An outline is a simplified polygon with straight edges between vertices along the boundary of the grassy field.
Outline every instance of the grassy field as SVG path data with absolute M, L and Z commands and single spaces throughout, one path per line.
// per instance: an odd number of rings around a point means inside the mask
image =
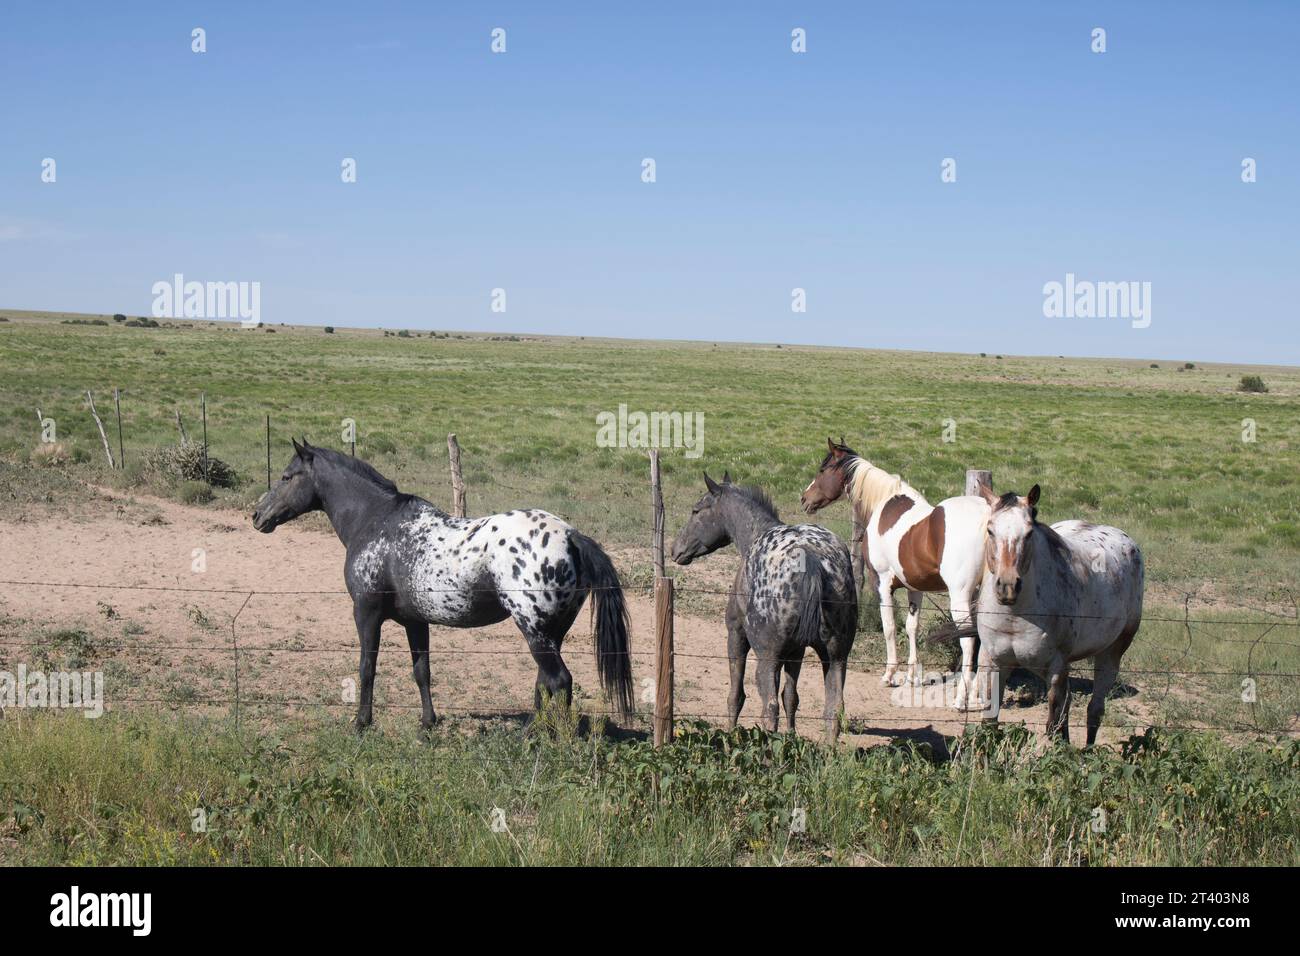
M 849 752 L 755 730 L 685 729 L 674 746 L 658 751 L 644 741 L 613 742 L 553 720 L 548 731 L 444 725 L 428 738 L 406 729 L 379 729 L 360 740 L 331 723 L 286 722 L 274 733 L 237 732 L 228 722 L 111 714 L 97 720 L 42 714 L 6 719 L 17 731 L 0 733 L 0 804 L 13 809 L 0 828 L 0 863 L 84 864 L 655 865 L 795 864 L 930 865 L 1294 865 L 1300 861 L 1300 743 L 1236 749 L 1205 735 L 1151 733 L 1133 737 L 1119 749 L 1041 748 L 1022 728 L 982 729 L 942 763 L 912 745 Z
M 247 508 L 266 484 L 265 415 L 272 416 L 274 474 L 288 460 L 290 434 L 339 447 L 342 419 L 356 419 L 359 452 L 406 489 L 447 506 L 446 433 L 459 435 L 472 513 L 532 505 L 551 509 L 627 556 L 619 568 L 630 582 L 650 581 L 647 464 L 643 450 L 598 446 L 596 415 L 619 409 L 704 413 L 703 455 L 664 452 L 670 534 L 702 491 L 701 468 L 769 488 L 787 521 L 799 520 L 797 500 L 833 434 L 937 500 L 959 492 L 966 467 L 991 467 L 999 489 L 1043 485 L 1043 518 L 1079 517 L 1122 526 L 1141 544 L 1148 562 L 1147 616 L 1124 670 L 1143 692 L 1110 701 L 1107 722 L 1228 727 L 1232 733 L 1160 733 L 1094 753 L 1043 747 L 1014 729 L 951 745 L 955 759 L 935 762 L 926 751 L 884 746 L 865 754 L 745 731 L 731 737 L 701 728 L 658 755 L 642 742 L 453 722 L 425 741 L 395 723 L 359 743 L 333 719 L 287 721 L 272 735 L 263 722 L 236 734 L 226 720 L 119 712 L 97 721 L 13 712 L 0 722 L 0 862 L 893 863 L 1297 863 L 1296 718 L 1300 708 L 1300 640 L 1292 597 L 1300 588 L 1300 522 L 1293 516 L 1300 459 L 1300 370 L 1183 362 L 969 356 L 752 345 L 624 341 L 279 327 L 257 330 L 187 322 L 157 329 L 64 323 L 69 316 L 0 312 L 0 507 L 74 510 L 87 485 L 103 484 L 202 502 L 207 493 L 146 469 L 147 452 L 175 442 L 178 408 L 192 438 L 200 435 L 199 393 L 207 392 L 210 449 L 241 477 L 211 503 Z M 121 388 L 127 470 L 109 473 L 82 393 L 92 388 L 116 450 L 112 389 Z M 81 643 L 54 636 L 44 667 L 75 667 Z M 683 591 L 678 612 L 719 617 L 722 599 Z M 42 448 L 38 413 L 55 421 L 62 454 L 52 460 Z M 50 637 L 41 621 L 0 621 L 19 636 Z M 817 519 L 848 536 L 847 507 L 837 504 Z M 215 822 L 206 836 L 191 834 L 188 813 L 202 806 Z M 1238 392 L 1241 375 L 1261 374 L 1267 394 Z M 789 811 L 807 809 L 808 832 L 790 835 Z M 488 826 L 494 805 L 507 810 L 509 834 Z M 860 638 L 854 654 L 879 659 L 879 642 Z M 1243 699 L 1242 674 L 1255 675 L 1257 698 Z M 1104 834 L 1089 826 L 1097 806 L 1109 814 Z M 1254 421 L 1255 442 L 1243 441 L 1243 419 Z
M 759 345 L 485 336 L 402 338 L 382 331 L 283 327 L 244 331 L 228 324 L 187 323 L 156 329 L 61 324 L 62 316 L 0 311 L 11 320 L 0 325 L 0 455 L 24 461 L 40 442 L 37 407 L 89 469 L 101 469 L 104 457 L 82 394 L 92 388 L 112 433 L 112 389 L 122 390 L 128 480 L 140 480 L 141 451 L 177 440 L 174 413 L 180 409 L 192 438 L 200 432 L 199 395 L 207 392 L 210 452 L 233 465 L 245 483 L 227 496 L 249 503 L 265 485 L 265 415 L 272 416 L 274 473 L 288 460 L 290 434 L 339 447 L 343 418 L 357 421 L 359 453 L 411 491 L 447 504 L 446 435 L 454 430 L 462 446 L 471 513 L 529 504 L 554 510 L 608 544 L 648 544 L 647 463 L 639 449 L 597 447 L 596 415 L 619 409 L 704 413 L 704 454 L 689 460 L 681 449 L 666 453 L 664 467 L 670 532 L 702 491 L 701 468 L 765 486 L 790 520 L 832 433 L 881 466 L 898 472 L 935 501 L 960 492 L 966 467 L 991 467 L 999 489 L 1043 485 L 1042 515 L 1049 520 L 1076 517 L 1112 523 L 1128 531 L 1145 550 L 1150 581 L 1234 601 L 1290 607 L 1300 565 L 1300 521 L 1294 512 L 1300 461 L 1300 369 L 1137 361 L 971 356 Z M 823 516 L 833 530 L 848 535 L 848 509 L 837 505 Z M 1263 375 L 1268 394 L 1235 391 L 1244 373 Z M 1244 418 L 1255 421 L 1255 442 L 1242 441 Z M 943 440 L 947 420 L 955 422 L 955 441 Z

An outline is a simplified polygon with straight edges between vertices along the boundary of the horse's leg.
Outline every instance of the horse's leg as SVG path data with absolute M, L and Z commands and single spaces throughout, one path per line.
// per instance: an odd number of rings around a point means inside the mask
M 413 676 L 418 688 L 421 702 L 421 725 L 425 730 L 432 728 L 435 718 L 431 701 L 430 688 L 429 629 L 426 622 L 405 625 L 412 658 Z
M 909 643 L 909 653 L 907 679 L 907 683 L 913 686 L 919 686 L 922 682 L 922 676 L 918 671 L 919 665 L 917 649 L 917 634 L 919 626 L 919 614 L 923 596 L 922 592 L 908 589 L 908 612 L 905 624 L 905 628 Z
M 564 708 L 569 708 L 571 701 L 572 677 L 560 654 L 560 640 L 552 638 L 544 632 L 530 633 L 526 631 L 525 634 L 531 654 L 538 665 L 538 672 L 535 688 L 535 708 L 540 714 L 545 696 L 559 700 Z
M 976 640 L 974 634 L 963 634 L 964 629 L 970 628 L 972 623 L 970 596 L 955 592 L 950 592 L 951 614 L 954 624 L 961 634 L 959 641 L 962 655 L 961 672 L 954 708 L 965 709 L 972 706 L 982 710 L 987 699 L 987 692 L 983 683 L 975 684 L 974 691 L 974 700 L 971 700 L 971 692 L 974 681 L 972 675 Z M 991 672 L 981 668 L 981 675 L 987 675 Z
M 1115 644 L 1098 654 L 1094 659 L 1093 691 L 1087 708 L 1086 725 L 1086 745 L 1090 747 L 1094 744 L 1104 713 L 1106 697 L 1114 684 L 1119 670 L 1121 652 L 1115 654 Z
M 355 602 L 354 607 L 354 618 L 360 639 L 359 692 L 359 704 L 354 726 L 359 731 L 364 731 L 372 722 L 373 688 L 383 615 L 379 608 L 367 602 Z
M 801 658 L 792 657 L 784 662 L 784 668 L 786 676 L 785 683 L 782 693 L 782 698 L 785 710 L 787 731 L 793 733 L 795 729 L 795 716 L 799 700 L 796 686 L 803 662 Z
M 1069 688 L 1069 664 L 1063 657 L 1058 657 L 1052 662 L 1048 672 L 1048 718 L 1046 731 L 1049 736 L 1057 735 L 1067 743 L 1069 739 L 1068 714 L 1070 701 Z
M 894 579 L 892 573 L 888 572 L 880 575 L 878 589 L 882 629 L 885 644 L 886 656 L 885 668 L 880 681 L 889 686 L 895 686 L 894 679 L 897 668 L 896 633 L 896 622 L 893 605 L 893 585 Z
M 759 656 L 757 662 L 757 681 L 762 707 L 762 726 L 770 732 L 775 732 L 778 724 L 780 703 L 778 696 L 779 676 L 781 668 L 781 662 L 773 649 L 773 657 Z M 774 642 L 768 645 L 769 649 L 773 648 Z
M 843 694 L 847 663 L 846 659 L 833 659 L 826 648 L 816 648 L 822 663 L 824 686 L 824 705 L 825 739 L 830 744 L 837 740 L 840 729 L 840 716 L 843 709 Z
M 750 647 L 745 631 L 743 622 L 738 613 L 734 613 L 727 613 L 728 639 L 728 655 L 730 679 L 730 690 L 728 700 L 728 730 L 735 728 L 745 700 L 744 681 L 747 657 Z
M 983 718 L 985 722 L 996 723 L 999 718 L 1003 696 L 1013 668 L 1009 665 L 998 667 L 992 661 L 985 646 L 981 645 L 978 666 L 980 674 L 985 676 L 987 682 L 982 685 L 985 702 L 983 709 Z M 996 671 L 997 677 L 993 676 Z

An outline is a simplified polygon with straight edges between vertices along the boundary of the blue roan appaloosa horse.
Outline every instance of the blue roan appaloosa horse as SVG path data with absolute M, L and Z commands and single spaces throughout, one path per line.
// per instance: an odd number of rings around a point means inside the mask
M 759 489 L 734 485 L 727 474 L 720 485 L 705 475 L 707 494 L 694 506 L 690 519 L 673 540 L 672 559 L 681 566 L 734 542 L 743 559 L 727 605 L 728 655 L 730 664 L 729 727 L 735 726 L 744 702 L 744 677 L 747 655 L 752 646 L 757 660 L 757 682 L 762 702 L 763 724 L 769 731 L 776 731 L 780 699 L 784 702 L 788 730 L 794 731 L 798 697 L 796 687 L 806 649 L 812 647 L 822 662 L 825 691 L 825 733 L 828 741 L 838 736 L 847 660 L 856 632 L 857 597 L 848 549 L 834 534 L 816 525 L 789 526 L 780 521 L 770 499 Z M 782 667 L 787 675 L 783 693 L 777 698 Z
M 996 721 L 1006 680 L 1014 666 L 1026 667 L 1048 682 L 1048 732 L 1068 740 L 1069 666 L 1075 660 L 1094 658 L 1093 692 L 1087 711 L 1087 745 L 1093 745 L 1102 719 L 1106 696 L 1115 682 L 1122 657 L 1136 634 L 1143 615 L 1144 559 L 1134 540 L 1118 529 L 1071 519 L 1046 526 L 1037 521 L 1038 484 L 1024 498 L 1011 493 L 999 496 L 985 488 L 982 493 L 991 508 L 985 547 L 985 567 L 976 618 L 980 640 L 980 674 L 996 669 L 1000 680 L 991 690 L 986 718 Z
M 475 518 L 453 518 L 422 498 L 404 493 L 365 462 L 329 449 L 310 446 L 303 440 L 278 483 L 258 503 L 252 517 L 255 529 L 266 532 L 309 511 L 324 510 L 346 550 L 345 576 L 360 640 L 360 699 L 355 725 L 362 730 L 371 723 L 373 686 L 382 622 L 391 619 L 405 626 L 422 707 L 421 726 L 432 727 L 434 717 L 429 688 L 429 624 L 465 628 L 485 626 L 512 617 L 522 633 L 538 666 L 535 703 L 540 709 L 544 692 L 569 704 L 572 678 L 561 657 L 561 644 L 589 592 L 595 603 L 596 660 L 600 683 L 620 715 L 629 715 L 633 709 L 627 612 L 615 568 L 600 546 L 554 515 L 533 508 Z

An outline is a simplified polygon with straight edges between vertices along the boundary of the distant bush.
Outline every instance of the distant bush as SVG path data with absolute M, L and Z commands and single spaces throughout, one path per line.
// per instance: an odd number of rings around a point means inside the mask
M 70 448 L 65 442 L 42 442 L 32 450 L 29 457 L 32 464 L 44 467 L 56 467 L 66 464 L 72 460 Z
M 194 442 L 185 442 L 178 444 L 159 447 L 145 452 L 143 458 L 144 471 L 167 480 L 177 482 L 203 482 L 205 478 L 205 468 L 202 445 Z M 221 459 L 209 456 L 207 460 L 206 476 L 215 487 L 232 488 L 238 484 L 238 477 L 232 467 Z
M 1264 393 L 1269 390 L 1261 377 L 1257 375 L 1243 375 L 1238 386 L 1238 390 L 1243 392 L 1258 393 Z
M 1195 369 L 1195 364 L 1191 362 L 1185 362 L 1183 366 L 1184 369 L 1189 370 Z
M 137 319 L 129 319 L 125 321 L 124 325 L 128 327 L 145 328 L 160 328 L 159 323 L 157 321 L 147 317 L 141 317 Z
M 112 316 L 113 321 L 118 323 L 125 322 L 127 318 L 124 314 L 119 313 Z
M 10 321 L 8 317 L 0 316 L 0 322 L 8 322 Z
M 102 319 L 64 319 L 61 324 L 79 325 L 96 326 L 107 326 L 108 322 Z
M 410 331 L 406 329 L 402 329 L 397 333 L 397 337 L 408 338 L 412 337 Z
M 325 326 L 324 329 L 325 334 L 334 334 L 335 330 L 333 326 Z
M 1157 369 L 1160 367 L 1158 363 L 1150 363 L 1149 367 L 1153 369 Z

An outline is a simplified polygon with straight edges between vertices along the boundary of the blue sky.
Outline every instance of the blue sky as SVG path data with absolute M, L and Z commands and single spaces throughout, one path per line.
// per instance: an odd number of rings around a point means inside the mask
M 517 3 L 322 4 L 7 4 L 0 36 L 6 79 L 0 98 L 0 307 L 149 314 L 153 284 L 178 272 L 195 281 L 260 281 L 263 321 L 804 343 L 972 352 L 1121 356 L 1300 364 L 1300 4 L 1292 3 Z M 1151 326 L 1135 330 L 1126 319 L 1045 318 L 1042 286 L 1069 273 L 1086 280 L 1151 282 Z M 358 183 L 341 183 L 342 158 L 357 159 Z M 790 52 L 792 28 L 806 29 L 808 53 Z M 807 289 L 807 313 L 791 313 L 792 288 Z M 207 53 L 190 52 L 193 27 L 207 30 Z M 506 29 L 506 54 L 489 51 L 492 28 Z M 1241 182 L 1242 158 L 1257 160 L 1258 182 Z M 57 160 L 57 183 L 40 182 L 43 158 Z M 641 182 L 642 158 L 655 158 L 658 182 Z M 491 289 L 506 289 L 507 312 L 491 312 Z M 1107 30 L 1105 54 L 1090 51 L 1093 27 Z M 940 182 L 940 162 L 956 159 L 957 182 Z

